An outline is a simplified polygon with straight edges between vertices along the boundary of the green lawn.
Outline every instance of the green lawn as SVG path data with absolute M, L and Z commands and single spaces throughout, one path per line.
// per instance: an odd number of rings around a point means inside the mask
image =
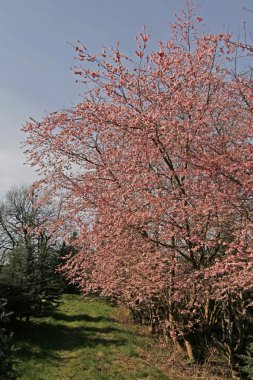
M 141 333 L 141 330 L 136 327 L 125 327 L 116 320 L 117 309 L 100 300 L 84 300 L 76 295 L 64 295 L 61 307 L 49 317 L 36 319 L 32 319 L 31 323 L 23 324 L 21 330 L 16 334 L 16 345 L 22 348 L 16 353 L 19 359 L 20 380 L 109 380 L 113 379 L 124 380 L 144 379 L 149 380 L 169 380 L 168 376 L 161 371 L 148 357 L 152 358 L 157 352 L 154 339 Z

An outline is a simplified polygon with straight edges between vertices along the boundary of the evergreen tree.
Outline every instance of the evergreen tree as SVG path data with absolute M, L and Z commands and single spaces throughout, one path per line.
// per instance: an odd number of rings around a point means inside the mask
M 8 305 L 16 317 L 29 319 L 29 315 L 40 315 L 46 311 L 50 310 L 57 305 L 64 286 L 62 278 L 56 273 L 56 269 L 59 264 L 59 249 L 56 237 L 48 228 L 48 224 L 57 214 L 53 204 L 47 204 L 42 207 L 39 205 L 39 196 L 33 192 L 26 188 L 21 187 L 10 190 L 0 205 L 0 248 L 4 258 L 0 272 L 0 297 L 8 298 Z
M 247 352 L 248 350 L 248 355 L 241 355 L 240 358 L 243 363 L 241 367 L 242 371 L 247 375 L 249 379 L 253 379 L 253 343 L 250 343 Z
M 6 301 L 0 298 L 0 378 L 4 380 L 15 380 L 17 375 L 17 374 L 13 367 L 15 362 L 14 357 L 13 359 L 13 354 L 16 349 L 13 344 L 13 334 L 7 332 L 5 326 L 9 319 L 10 313 L 6 313 Z

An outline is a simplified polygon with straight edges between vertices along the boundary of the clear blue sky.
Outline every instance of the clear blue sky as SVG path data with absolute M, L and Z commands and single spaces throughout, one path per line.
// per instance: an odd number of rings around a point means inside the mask
M 174 14 L 179 12 L 184 4 L 184 0 L 0 0 L 0 46 L 1 50 L 0 69 L 0 192 L 1 197 L 12 185 L 31 184 L 35 177 L 33 170 L 23 165 L 25 158 L 20 147 L 20 143 L 24 138 L 20 131 L 20 127 L 31 116 L 38 120 L 47 112 L 70 106 L 78 101 L 81 88 L 75 84 L 75 79 L 70 69 L 74 64 L 73 58 L 74 51 L 68 42 L 73 43 L 79 38 L 92 52 L 96 52 L 103 46 L 110 47 L 120 40 L 122 50 L 130 54 L 135 48 L 135 35 L 139 33 L 145 24 L 151 35 L 151 44 L 155 47 L 158 40 L 165 40 L 169 38 L 169 25 L 174 19 Z M 237 36 L 246 20 L 248 28 L 252 30 L 253 13 L 245 11 L 244 7 L 253 10 L 253 0 L 196 0 L 195 3 L 199 8 L 198 14 L 204 17 L 207 29 L 214 32 L 223 31 L 233 32 Z

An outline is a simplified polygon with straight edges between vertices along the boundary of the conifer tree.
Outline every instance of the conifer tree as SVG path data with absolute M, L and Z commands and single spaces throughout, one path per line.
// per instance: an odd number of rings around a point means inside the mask
M 6 301 L 0 298 L 0 378 L 4 380 L 15 380 L 17 374 L 14 369 L 14 365 L 15 361 L 13 355 L 15 348 L 13 344 L 13 334 L 6 331 L 6 322 L 8 322 L 11 313 L 6 313 Z

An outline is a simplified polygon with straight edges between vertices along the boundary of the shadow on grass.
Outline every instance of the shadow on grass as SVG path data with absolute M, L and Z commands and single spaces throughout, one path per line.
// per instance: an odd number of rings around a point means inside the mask
M 99 345 L 104 347 L 111 346 L 121 346 L 127 343 L 125 339 L 108 336 L 105 335 L 122 331 L 113 327 L 92 327 L 88 326 L 76 327 L 69 327 L 62 324 L 52 324 L 43 322 L 38 324 L 30 324 L 15 333 L 16 341 L 16 345 L 22 348 L 17 352 L 17 356 L 22 360 L 29 358 L 51 360 L 56 359 L 61 360 L 59 356 L 61 351 L 68 351 L 70 352 L 80 348 L 88 347 L 93 348 Z
M 115 320 L 114 319 L 101 316 L 95 317 L 91 316 L 87 314 L 69 315 L 67 315 L 63 313 L 57 312 L 53 312 L 50 316 L 56 320 L 68 322 L 78 322 L 76 321 L 85 322 L 115 322 Z

